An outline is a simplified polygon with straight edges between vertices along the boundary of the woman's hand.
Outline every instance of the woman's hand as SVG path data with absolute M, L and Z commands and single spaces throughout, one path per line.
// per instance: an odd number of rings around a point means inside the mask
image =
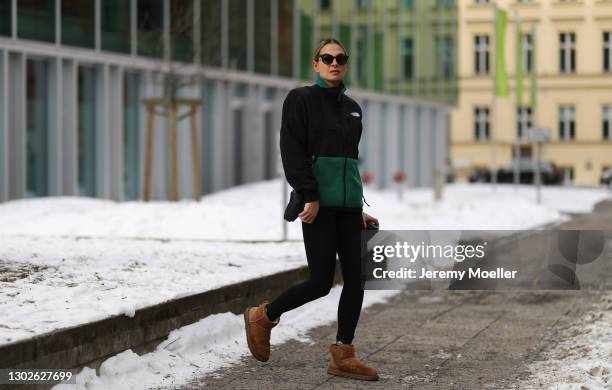
M 364 212 L 362 212 L 363 225 L 363 229 L 366 229 L 366 225 L 368 221 L 372 221 L 376 223 L 376 224 L 380 224 L 379 223 L 378 219 Z
M 305 205 L 304 209 L 298 216 L 302 221 L 306 223 L 313 223 L 317 215 L 319 208 L 319 202 L 317 199 L 316 201 L 305 203 Z

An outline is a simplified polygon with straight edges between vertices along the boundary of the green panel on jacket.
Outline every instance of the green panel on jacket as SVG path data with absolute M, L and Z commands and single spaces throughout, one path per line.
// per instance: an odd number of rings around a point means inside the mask
M 358 167 L 358 160 L 346 157 L 317 157 L 314 164 L 313 173 L 317 181 L 317 186 L 320 198 L 319 201 L 321 206 L 334 206 L 360 208 L 363 206 L 362 198 L 363 192 L 361 178 Z

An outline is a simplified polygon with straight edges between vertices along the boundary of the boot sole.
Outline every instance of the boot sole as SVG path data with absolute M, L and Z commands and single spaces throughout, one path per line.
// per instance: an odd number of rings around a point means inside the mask
M 250 325 L 248 319 L 248 314 L 249 308 L 247 308 L 244 313 L 244 317 L 246 334 L 247 342 L 249 349 L 251 353 L 258 361 L 265 362 L 268 360 L 254 353 L 251 340 L 249 336 L 250 332 Z
M 368 381 L 376 381 L 379 379 L 378 375 L 373 376 L 369 375 L 365 375 L 352 373 L 338 369 L 333 368 L 329 367 L 327 370 L 327 373 L 333 375 L 350 378 Z

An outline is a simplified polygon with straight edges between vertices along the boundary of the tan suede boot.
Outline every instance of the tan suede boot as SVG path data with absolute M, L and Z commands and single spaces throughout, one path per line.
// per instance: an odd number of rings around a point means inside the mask
M 250 307 L 245 310 L 244 315 L 247 342 L 250 350 L 254 357 L 258 360 L 264 362 L 268 360 L 270 355 L 270 339 L 271 329 L 279 323 L 278 319 L 273 322 L 268 319 L 265 313 L 265 308 L 268 302 L 264 301 L 257 307 Z
M 369 380 L 373 381 L 379 379 L 378 374 L 376 369 L 367 366 L 358 359 L 355 355 L 353 344 L 343 344 L 339 345 L 333 344 L 330 347 L 331 360 L 327 371 L 329 374 L 363 380 Z

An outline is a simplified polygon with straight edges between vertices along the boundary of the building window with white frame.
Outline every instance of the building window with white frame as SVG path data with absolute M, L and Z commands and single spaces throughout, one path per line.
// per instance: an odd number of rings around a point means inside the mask
M 604 72 L 612 72 L 612 31 L 608 31 L 603 33 L 603 66 Z
M 476 35 L 474 38 L 474 71 L 476 75 L 488 75 L 489 71 L 489 35 Z
M 533 54 L 532 33 L 523 33 L 522 36 L 522 50 L 523 72 L 526 73 L 530 73 L 533 68 Z
M 476 141 L 485 141 L 489 140 L 490 134 L 490 124 L 489 107 L 474 107 L 474 136 Z
M 370 10 L 372 7 L 372 1 L 370 0 L 357 0 L 357 8 L 360 10 Z
M 575 61 L 576 57 L 576 51 L 575 47 L 576 35 L 575 33 L 564 32 L 559 34 L 559 68 L 561 73 L 575 73 L 576 71 Z
M 575 139 L 575 106 L 559 106 L 559 141 L 569 141 Z
M 401 58 L 403 71 L 403 75 L 405 79 L 412 79 L 414 76 L 414 52 L 413 39 L 410 37 L 406 37 L 402 39 Z
M 474 3 L 477 4 L 488 4 L 489 2 L 489 0 L 474 0 Z
M 444 35 L 436 37 L 437 63 L 437 73 L 439 78 L 443 80 L 451 80 L 453 77 L 453 41 L 451 35 Z
M 602 114 L 602 132 L 603 140 L 608 141 L 612 141 L 612 105 L 608 105 L 603 107 Z
M 405 10 L 410 9 L 410 10 L 414 8 L 414 0 L 400 0 L 400 8 Z
M 531 107 L 527 106 L 522 106 L 517 108 L 517 124 L 516 122 L 517 128 L 517 135 L 518 139 L 522 139 L 526 137 L 527 133 L 527 130 L 533 126 L 532 121 L 532 112 Z

